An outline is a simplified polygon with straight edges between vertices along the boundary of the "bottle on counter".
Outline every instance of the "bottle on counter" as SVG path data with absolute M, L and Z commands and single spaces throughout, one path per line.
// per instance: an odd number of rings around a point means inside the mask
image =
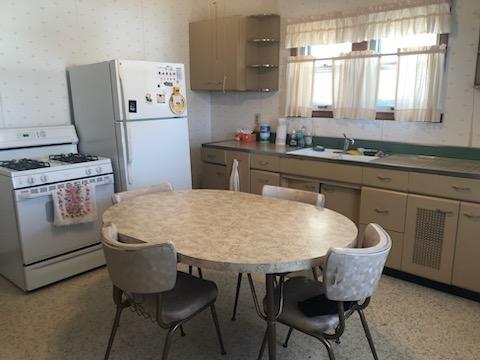
M 305 128 L 303 127 L 297 131 L 297 146 L 301 148 L 305 147 L 305 140 L 304 138 Z
M 286 144 L 287 132 L 287 122 L 285 118 L 278 118 L 278 123 L 276 135 L 276 142 L 274 142 L 278 145 L 284 145 Z
M 307 132 L 305 136 L 305 146 L 310 147 L 312 146 L 313 142 L 313 137 L 311 133 L 312 132 Z
M 293 130 L 291 136 L 290 135 L 290 140 L 289 145 L 293 147 L 297 147 L 297 137 L 296 132 L 297 131 Z

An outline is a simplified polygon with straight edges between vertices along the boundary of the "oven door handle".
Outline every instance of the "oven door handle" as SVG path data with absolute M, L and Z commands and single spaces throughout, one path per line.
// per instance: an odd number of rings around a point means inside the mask
M 30 189 L 21 189 L 15 191 L 15 196 L 17 201 L 21 201 L 47 196 L 51 196 L 54 190 L 49 190 L 41 192 L 39 191 L 36 193 L 31 193 Z M 93 182 L 90 184 L 94 184 L 96 188 L 97 187 L 106 185 L 114 183 L 113 176 L 108 174 L 108 178 L 103 178 L 102 181 L 97 182 L 93 183 Z M 45 186 L 48 187 L 48 185 Z M 65 182 L 68 183 L 70 182 Z

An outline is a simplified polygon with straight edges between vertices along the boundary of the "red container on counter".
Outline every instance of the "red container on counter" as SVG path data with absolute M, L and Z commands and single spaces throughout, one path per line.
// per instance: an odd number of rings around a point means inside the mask
M 240 136 L 240 140 L 241 142 L 245 142 L 249 143 L 256 142 L 256 134 L 241 134 Z

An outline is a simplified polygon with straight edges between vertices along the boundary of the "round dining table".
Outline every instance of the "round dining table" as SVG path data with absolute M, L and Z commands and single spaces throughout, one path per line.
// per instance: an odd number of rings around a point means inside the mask
M 266 277 L 266 305 L 264 309 L 254 297 L 257 312 L 267 323 L 266 341 L 268 342 L 269 359 L 276 359 L 276 330 L 275 321 L 281 308 L 276 302 L 274 294 L 276 286 L 283 282 L 285 274 L 296 271 L 308 270 L 321 264 L 330 247 L 351 247 L 355 245 L 358 231 L 356 225 L 347 217 L 328 209 L 322 209 L 307 204 L 245 193 L 220 190 L 191 190 L 187 191 L 160 192 L 139 196 L 110 207 L 103 215 L 103 224 L 114 223 L 121 235 L 148 243 L 162 243 L 171 240 L 177 251 L 179 262 L 202 268 L 241 273 L 263 273 Z M 254 292 L 250 276 L 250 286 Z

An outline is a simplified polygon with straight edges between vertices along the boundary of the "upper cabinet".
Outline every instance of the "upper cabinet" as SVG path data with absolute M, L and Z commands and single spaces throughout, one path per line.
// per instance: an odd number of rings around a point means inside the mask
M 276 15 L 260 15 L 258 16 L 233 16 L 217 18 L 190 23 L 190 77 L 192 90 L 243 91 L 270 91 L 278 89 L 278 70 L 279 52 L 280 18 Z

